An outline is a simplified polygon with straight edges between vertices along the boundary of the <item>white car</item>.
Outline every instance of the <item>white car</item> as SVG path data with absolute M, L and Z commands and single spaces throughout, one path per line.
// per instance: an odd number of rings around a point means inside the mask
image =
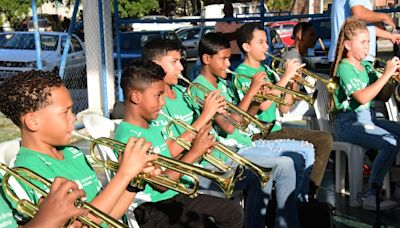
M 0 33 L 0 83 L 6 78 L 11 77 L 19 72 L 37 69 L 34 36 L 34 32 L 8 32 L 6 33 Z M 71 40 L 71 44 L 69 52 L 64 77 L 65 83 L 71 94 L 74 101 L 73 112 L 76 113 L 85 109 L 88 107 L 87 88 L 85 52 L 83 42 L 76 35 L 72 35 Z M 42 51 L 41 53 L 43 65 L 43 70 L 47 71 L 51 71 L 59 69 L 63 51 L 64 44 L 67 37 L 67 33 L 59 32 L 40 32 L 41 47 Z
M 33 69 L 37 69 L 36 58 L 37 58 L 35 49 L 34 34 L 33 32 L 7 32 L 5 33 L 0 33 L 0 81 L 17 73 L 23 71 L 27 71 Z M 67 37 L 67 33 L 59 32 L 40 32 L 41 48 L 41 53 L 43 66 L 43 70 L 47 71 L 51 71 L 59 68 L 62 56 L 64 44 Z M 80 38 L 75 35 L 72 35 L 71 40 L 71 44 L 68 56 L 65 74 L 67 78 L 71 74 L 78 75 L 85 74 L 85 68 L 86 64 L 85 57 L 84 45 Z
M 132 25 L 133 31 L 150 31 L 169 30 L 175 30 L 175 29 L 188 26 L 187 24 L 183 23 L 158 23 L 155 21 L 169 21 L 169 18 L 165 16 L 161 15 L 148 15 L 150 16 L 145 16 L 140 19 L 143 20 L 153 20 L 156 22 L 152 23 L 133 23 Z

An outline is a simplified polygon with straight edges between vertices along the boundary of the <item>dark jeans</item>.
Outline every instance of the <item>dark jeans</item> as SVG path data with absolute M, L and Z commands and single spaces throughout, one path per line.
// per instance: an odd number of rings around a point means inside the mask
M 315 151 L 315 160 L 313 168 L 311 172 L 310 179 L 316 186 L 320 186 L 332 148 L 333 144 L 333 140 L 331 135 L 325 132 L 321 131 L 314 130 L 301 128 L 283 128 L 280 130 L 275 132 L 271 132 L 266 139 L 270 140 L 279 139 L 286 139 L 303 140 L 308 142 L 314 145 Z
M 158 227 L 162 228 L 169 227 L 202 228 L 215 227 L 238 228 L 242 228 L 243 224 L 243 211 L 239 204 L 229 200 L 207 195 L 200 195 L 194 198 L 191 198 L 183 194 L 179 194 L 170 199 L 154 203 L 150 202 L 142 204 L 135 209 L 134 212 L 136 219 L 140 227 Z M 210 220 L 210 216 L 213 218 L 214 222 Z
M 375 113 L 368 110 L 361 110 L 357 112 L 343 112 L 336 115 L 333 123 L 335 139 L 352 143 L 366 148 L 380 150 L 373 162 L 371 175 L 369 179 L 369 184 L 376 183 L 382 186 L 384 177 L 390 169 L 396 159 L 397 154 L 400 149 L 400 124 L 392 121 L 379 119 L 375 119 Z

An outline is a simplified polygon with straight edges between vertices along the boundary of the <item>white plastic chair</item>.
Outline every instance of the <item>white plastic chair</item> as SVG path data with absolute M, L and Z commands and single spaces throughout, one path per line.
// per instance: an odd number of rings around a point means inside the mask
M 362 187 L 363 179 L 362 168 L 363 166 L 365 153 L 367 149 L 357 145 L 346 142 L 334 141 L 332 151 L 336 151 L 335 166 L 335 191 L 338 193 L 345 193 L 345 174 L 346 162 L 344 154 L 347 156 L 349 179 L 350 201 L 350 207 L 361 206 L 357 199 L 357 195 L 362 192 Z M 328 92 L 325 86 L 322 82 L 318 81 L 317 84 L 317 88 L 319 92 L 317 100 L 314 105 L 315 110 L 320 130 L 325 131 L 332 134 L 332 128 L 329 113 L 329 97 Z M 386 175 L 383 188 L 386 190 L 386 196 L 390 199 L 390 184 L 388 175 Z
M 91 114 L 84 116 L 83 121 L 85 127 L 89 133 L 91 137 L 96 138 L 104 137 L 109 138 L 113 138 L 113 134 L 116 127 L 120 122 L 122 120 L 117 120 L 113 121 L 102 116 L 95 114 Z M 97 146 L 100 157 L 105 160 L 111 160 L 117 162 L 119 161 L 111 148 L 100 145 Z M 129 227 L 140 228 L 138 224 L 133 213 L 134 207 L 130 207 L 127 212 L 126 215 L 128 219 L 128 223 Z M 110 181 L 114 175 L 114 172 L 107 169 L 105 169 L 106 176 L 108 181 Z M 136 198 L 141 195 L 139 192 L 136 196 Z
M 117 125 L 117 122 L 115 122 L 102 116 L 95 114 L 91 114 L 84 116 L 83 121 L 85 127 L 89 133 L 91 137 L 96 138 L 104 137 L 109 138 L 113 138 L 113 133 Z M 98 144 L 97 148 L 101 159 L 108 159 L 113 161 L 118 162 L 118 160 L 111 148 L 109 148 Z M 113 172 L 107 169 L 105 169 L 106 177 L 109 182 L 113 176 Z
M 10 168 L 14 167 L 15 160 L 18 153 L 20 149 L 20 139 L 15 139 L 13 140 L 7 141 L 0 143 L 0 162 L 6 165 Z M 20 199 L 24 199 L 29 200 L 29 198 L 27 194 L 20 184 L 16 180 L 15 178 L 11 177 L 9 181 L 11 187 L 15 193 Z M 1 176 L 3 176 L 5 171 L 1 170 L 0 169 Z
M 399 114 L 400 116 L 399 110 L 397 106 L 395 97 L 392 95 L 390 99 L 385 103 L 387 111 L 389 116 L 389 120 L 397 122 L 399 122 L 400 119 Z M 398 153 L 396 160 L 396 164 L 399 165 L 400 165 L 400 153 Z

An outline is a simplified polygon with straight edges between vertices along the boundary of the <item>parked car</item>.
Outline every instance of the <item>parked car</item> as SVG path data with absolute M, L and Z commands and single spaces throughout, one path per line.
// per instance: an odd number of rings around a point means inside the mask
M 176 33 L 179 39 L 180 39 L 186 50 L 186 56 L 187 60 L 194 59 L 198 57 L 198 45 L 200 41 L 201 37 L 209 32 L 214 31 L 214 27 L 212 26 L 193 26 L 191 27 L 187 27 L 179 29 L 176 30 Z
M 19 72 L 37 69 L 35 44 L 34 39 L 34 33 L 26 31 L 24 32 L 10 32 L 0 33 L 0 83 L 6 78 L 11 77 Z M 74 102 L 73 112 L 76 113 L 88 107 L 87 96 L 86 62 L 84 44 L 74 33 L 71 38 L 71 44 L 68 55 L 64 78 L 67 87 L 70 89 L 72 98 Z M 61 60 L 65 42 L 67 37 L 67 33 L 59 32 L 40 32 L 41 53 L 43 66 L 43 71 L 58 71 Z
M 179 40 L 177 36 L 174 31 L 167 31 L 163 30 L 161 31 L 151 31 L 129 32 L 123 32 L 119 34 L 120 46 L 120 56 L 122 64 L 123 65 L 133 60 L 141 58 L 141 52 L 143 47 L 145 43 L 155 38 L 164 38 L 168 39 Z M 117 43 L 115 38 L 114 40 L 114 51 L 113 55 L 114 59 L 114 67 L 117 68 L 116 58 L 117 60 Z
M 318 18 L 310 20 L 316 30 L 317 34 L 320 39 L 316 42 L 314 49 L 309 49 L 307 56 L 304 57 L 307 59 L 312 69 L 318 72 L 325 73 L 329 72 L 330 65 L 328 61 L 328 57 L 327 56 L 329 51 L 331 40 L 331 22 L 329 17 L 324 18 Z
M 7 32 L 3 33 L 0 33 L 0 81 L 19 72 L 31 70 L 37 68 L 36 61 L 36 55 L 34 37 L 34 32 Z M 67 33 L 59 32 L 40 32 L 41 50 L 43 66 L 43 70 L 48 71 L 52 71 L 59 68 L 63 51 L 64 44 L 67 37 Z M 67 72 L 81 72 L 85 73 L 85 65 L 86 67 L 84 44 L 77 36 L 73 34 L 71 39 L 71 43 L 67 61 Z
M 148 15 L 150 16 L 145 16 L 140 19 L 143 20 L 154 20 L 154 23 L 133 23 L 132 26 L 133 31 L 149 31 L 168 30 L 174 30 L 178 28 L 188 26 L 187 24 L 180 23 L 176 23 L 166 22 L 170 20 L 168 17 L 161 15 Z M 157 21 L 160 21 L 164 23 L 157 23 Z
M 296 26 L 298 22 L 294 21 L 282 21 L 280 22 L 276 22 L 270 23 L 269 22 L 268 27 L 273 28 L 276 30 L 280 37 L 283 43 L 287 46 L 291 46 L 294 42 L 293 38 L 292 40 L 292 35 L 294 26 Z

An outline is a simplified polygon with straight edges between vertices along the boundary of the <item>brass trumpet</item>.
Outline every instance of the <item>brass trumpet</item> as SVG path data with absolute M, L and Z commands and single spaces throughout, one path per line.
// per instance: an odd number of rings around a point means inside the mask
M 377 62 L 381 64 L 386 65 L 386 60 L 382 58 L 377 57 L 370 54 L 366 54 L 369 56 L 373 58 L 374 58 L 374 62 Z M 395 84 L 400 83 L 400 80 L 396 77 L 394 77 L 392 76 L 389 81 L 389 83 L 391 83 Z M 384 68 L 375 68 L 375 69 L 378 73 L 383 74 L 384 72 Z M 397 89 L 396 90 L 397 92 Z
M 11 189 L 8 183 L 11 176 L 29 187 L 44 197 L 46 197 L 48 193 L 46 191 L 34 184 L 32 180 L 37 181 L 49 188 L 52 183 L 48 180 L 33 171 L 23 167 L 19 167 L 9 168 L 4 164 L 0 162 L 0 167 L 5 173 L 3 177 L 3 182 L 2 186 L 3 192 L 7 195 L 9 199 L 16 203 L 17 211 L 30 217 L 33 218 L 39 209 L 37 205 L 25 199 L 20 199 Z M 127 226 L 121 223 L 88 203 L 81 200 L 82 199 L 77 199 L 74 203 L 76 207 L 80 207 L 88 210 L 90 214 L 99 219 L 110 227 L 122 228 Z M 77 219 L 85 225 L 92 227 L 96 227 L 100 228 L 100 225 L 92 221 L 86 216 L 79 216 Z M 69 225 L 70 221 L 66 226 Z
M 198 174 L 212 180 L 218 184 L 229 199 L 232 195 L 236 180 L 242 175 L 242 167 L 237 167 L 226 172 L 213 171 L 177 160 L 158 154 L 159 158 L 152 162 L 164 168 L 170 169 L 187 176 L 191 178 L 193 181 L 194 186 L 190 188 L 186 186 L 178 181 L 174 181 L 165 176 L 158 176 L 152 177 L 146 174 L 141 173 L 131 181 L 131 185 L 144 189 L 145 182 L 162 186 L 190 196 L 196 196 L 199 183 L 198 178 Z M 83 139 L 90 141 L 90 153 L 95 162 L 102 165 L 106 168 L 116 172 L 119 167 L 119 163 L 109 160 L 101 160 L 95 153 L 95 149 L 96 145 L 102 145 L 113 149 L 121 154 L 125 150 L 126 144 L 112 139 L 103 137 L 95 139 L 83 135 L 73 131 L 74 135 Z M 147 152 L 150 154 L 155 153 L 152 148 Z
M 242 118 L 242 122 L 240 122 L 228 115 L 224 115 L 216 114 L 223 118 L 227 122 L 232 125 L 237 127 L 240 130 L 245 132 L 249 124 L 252 123 L 260 130 L 262 136 L 265 137 L 269 134 L 273 127 L 275 123 L 275 121 L 265 124 L 260 121 L 255 117 L 242 110 L 236 106 L 231 103 L 226 102 L 226 110 L 230 113 L 234 113 L 238 115 Z M 194 96 L 192 93 L 191 88 L 195 88 L 201 91 L 206 96 L 213 91 L 198 83 L 193 83 L 181 75 L 179 75 L 179 79 L 183 80 L 189 85 L 187 89 L 188 96 L 192 98 L 195 102 L 201 106 L 205 105 L 204 104 L 204 100 Z
M 245 167 L 251 170 L 259 179 L 260 183 L 260 187 L 262 188 L 266 185 L 270 178 L 275 168 L 268 168 L 262 167 L 254 163 L 231 150 L 227 147 L 221 143 L 217 143 L 219 144 L 213 148 L 224 154 L 231 159 L 236 162 L 240 165 Z M 191 143 L 182 138 L 174 136 L 171 127 L 173 124 L 177 124 L 194 135 L 196 135 L 197 131 L 195 128 L 183 121 L 178 119 L 174 119 L 164 113 L 160 113 L 170 120 L 166 128 L 166 130 L 170 138 L 172 139 L 179 145 L 189 151 L 191 147 Z M 223 162 L 209 154 L 204 154 L 203 158 L 212 164 Z
M 326 78 L 319 75 L 318 74 L 304 68 L 302 68 L 298 69 L 299 74 L 300 73 L 311 77 L 315 79 L 324 83 L 329 93 L 333 93 L 339 85 L 339 79 L 338 77 Z M 294 80 L 303 85 L 313 89 L 315 88 L 315 85 L 312 85 L 307 82 L 304 78 L 300 77 L 295 77 L 295 79 Z M 280 62 L 285 63 L 286 61 L 285 59 L 278 57 L 275 56 L 267 52 L 266 53 L 266 54 Z
M 302 99 L 303 100 L 307 102 L 310 106 L 313 105 L 317 97 L 318 93 L 318 91 L 316 91 L 312 94 L 310 95 L 300 92 L 295 91 L 287 88 L 272 84 L 266 84 L 265 86 L 269 87 L 271 89 L 275 89 L 280 91 L 283 93 L 290 94 L 296 98 Z M 268 94 L 263 94 L 259 92 L 254 96 L 253 100 L 257 102 L 261 103 L 266 100 L 270 100 L 282 105 L 292 105 L 287 102 L 284 98 L 284 97 Z M 246 87 L 238 88 L 240 87 L 238 82 L 239 78 L 243 78 L 247 79 L 251 81 L 252 77 L 244 75 L 241 75 L 228 69 L 227 72 L 231 74 L 236 76 L 234 80 L 234 85 L 237 89 L 241 89 L 242 90 L 246 93 L 246 91 L 250 88 Z

